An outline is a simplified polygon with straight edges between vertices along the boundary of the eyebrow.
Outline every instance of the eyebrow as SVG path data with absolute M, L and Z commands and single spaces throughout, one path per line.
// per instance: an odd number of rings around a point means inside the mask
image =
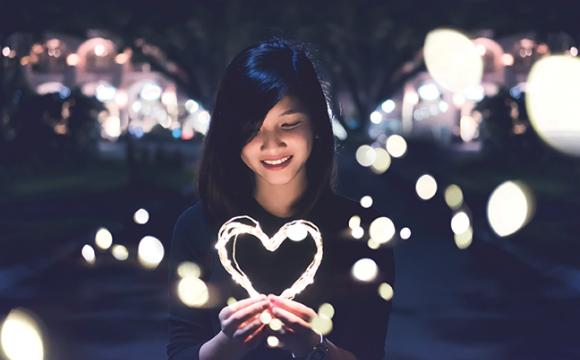
M 302 114 L 306 115 L 307 114 L 303 111 L 301 111 L 293 109 L 289 109 L 280 115 L 281 116 L 296 114 Z

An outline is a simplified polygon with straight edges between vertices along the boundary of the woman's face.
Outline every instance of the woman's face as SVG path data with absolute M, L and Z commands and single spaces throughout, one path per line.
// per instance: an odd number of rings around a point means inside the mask
M 256 186 L 267 185 L 285 185 L 298 182 L 297 185 L 306 185 L 306 164 L 311 152 L 314 138 L 311 121 L 306 109 L 298 99 L 287 95 L 282 98 L 267 114 L 259 131 L 253 139 L 243 147 L 241 157 L 244 162 L 256 175 Z

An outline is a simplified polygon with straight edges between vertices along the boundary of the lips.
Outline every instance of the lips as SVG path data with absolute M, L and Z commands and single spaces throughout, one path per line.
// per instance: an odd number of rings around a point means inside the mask
M 262 165 L 267 169 L 272 170 L 280 170 L 288 166 L 291 161 L 293 157 L 291 154 L 290 156 L 280 157 L 282 158 L 273 159 L 261 160 Z

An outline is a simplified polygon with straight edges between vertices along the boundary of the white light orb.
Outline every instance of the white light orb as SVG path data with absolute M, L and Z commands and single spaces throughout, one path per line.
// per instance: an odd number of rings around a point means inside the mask
M 421 99 L 425 101 L 434 101 L 440 98 L 441 94 L 435 83 L 430 82 L 422 85 L 418 88 L 418 94 Z
M 335 313 L 335 309 L 334 308 L 331 304 L 327 303 L 323 303 L 319 308 L 318 311 L 318 315 L 322 317 L 325 317 L 329 319 L 332 319 Z
M 357 239 L 361 239 L 364 235 L 364 229 L 360 226 L 353 229 L 352 229 L 351 233 L 353 238 Z
M 108 249 L 112 244 L 113 243 L 113 239 L 112 235 L 109 231 L 108 229 L 102 227 L 97 230 L 95 237 L 95 243 L 97 247 L 104 250 Z
M 367 246 L 371 249 L 375 250 L 379 248 L 380 248 L 381 244 L 373 238 L 369 238 L 368 243 L 367 241 Z
M 357 215 L 353 215 L 349 220 L 349 228 L 354 229 L 360 227 L 361 221 L 360 217 Z
M 313 330 L 323 335 L 327 335 L 332 331 L 333 325 L 332 320 L 325 317 L 324 317 L 317 315 L 312 320 L 310 324 L 311 324 Z
M 487 208 L 487 215 L 490 226 L 498 236 L 503 237 L 510 235 L 516 232 L 524 226 L 532 216 L 534 210 L 532 193 L 527 186 L 520 182 L 507 181 L 498 186 L 492 193 L 488 201 Z
M 269 326 L 272 330 L 277 331 L 279 331 L 282 327 L 283 324 L 282 323 L 279 319 L 275 318 L 270 321 Z
M 122 261 L 126 260 L 127 259 L 129 254 L 127 249 L 125 246 L 117 244 L 113 246 L 111 250 L 112 254 L 117 260 Z
M 407 149 L 407 144 L 405 140 L 402 136 L 398 135 L 390 135 L 386 142 L 386 149 L 391 156 L 397 158 L 402 157 L 406 153 Z
M 149 269 L 155 269 L 162 260 L 164 256 L 164 248 L 162 243 L 156 238 L 152 236 L 145 236 L 140 242 L 138 248 L 138 257 L 140 262 L 142 266 Z
M 468 101 L 475 102 L 479 102 L 484 99 L 485 95 L 485 91 L 483 87 L 482 86 L 478 84 L 479 85 L 470 86 L 464 89 L 463 93 Z
M 87 244 L 85 245 L 84 245 L 81 251 L 81 253 L 84 259 L 90 264 L 94 264 L 95 262 L 95 252 L 92 246 L 91 246 Z
M 479 84 L 482 78 L 483 72 L 483 61 L 474 44 L 464 35 L 457 31 L 449 29 L 438 29 L 430 32 L 425 39 L 424 50 L 425 63 L 430 74 L 437 83 L 448 90 L 456 92 L 461 92 L 467 87 Z
M 458 234 L 454 234 L 454 238 L 456 245 L 459 249 L 465 249 L 471 245 L 472 241 L 473 230 L 470 226 L 465 232 Z
M 302 224 L 298 223 L 288 227 L 287 231 L 287 235 L 290 240 L 298 242 L 303 240 L 307 237 L 308 233 L 306 226 Z
M 464 212 L 463 211 L 456 213 L 452 218 L 451 223 L 451 227 L 452 231 L 456 234 L 461 234 L 465 232 L 470 226 L 470 221 L 469 216 Z
M 380 112 L 376 111 L 375 111 L 371 113 L 370 118 L 371 122 L 375 124 L 380 124 L 380 123 L 382 120 L 382 116 Z
M 200 277 L 201 273 L 201 269 L 199 265 L 193 262 L 187 261 L 185 261 L 179 264 L 177 271 L 178 275 L 183 278 L 188 277 Z M 235 303 L 235 298 L 234 301 Z
M 409 239 L 411 235 L 411 230 L 407 227 L 405 227 L 401 229 L 400 234 L 401 239 L 405 240 Z
M 462 191 L 460 187 L 454 184 L 452 184 L 447 187 L 444 195 L 446 204 L 452 209 L 456 209 L 460 207 L 463 203 L 463 195 Z
M 145 224 L 148 222 L 149 218 L 149 214 L 145 209 L 141 208 L 134 213 L 134 221 L 138 224 Z
M 162 95 L 162 90 L 160 86 L 156 84 L 150 84 L 145 84 L 141 90 L 140 93 L 141 100 L 142 99 L 146 101 L 155 101 L 159 99 Z
M 12 309 L 4 321 L 0 333 L 0 341 L 4 354 L 11 360 L 42 360 L 44 357 L 44 347 L 40 327 L 32 314 L 26 310 L 22 309 Z
M 266 310 L 261 313 L 260 317 L 259 317 L 261 322 L 266 325 L 270 323 L 272 321 L 272 317 L 270 313 Z
M 375 261 L 369 258 L 363 258 L 355 262 L 352 268 L 351 272 L 354 278 L 360 281 L 365 282 L 369 282 L 373 281 L 376 277 L 378 273 L 378 267 Z
M 274 336 L 268 336 L 267 341 L 268 346 L 274 348 L 274 347 L 278 347 L 280 343 L 278 338 Z
M 203 281 L 196 277 L 187 277 L 180 280 L 178 287 L 178 295 L 181 301 L 186 305 L 190 307 L 202 307 L 208 302 L 209 298 L 209 294 L 207 286 Z
M 363 196 L 360 200 L 360 205 L 364 208 L 370 208 L 372 205 L 373 204 L 373 200 L 371 196 L 365 195 L 367 196 Z
M 445 101 L 440 101 L 438 107 L 439 105 L 439 109 L 442 113 L 446 113 L 447 112 L 449 108 L 449 104 Z
M 560 151 L 573 156 L 580 156 L 580 111 L 578 107 L 578 100 L 580 96 L 580 59 L 568 56 L 551 56 L 537 61 L 533 66 L 529 75 L 526 88 L 526 105 L 531 124 L 543 140 L 551 146 Z
M 394 294 L 394 292 L 392 286 L 387 283 L 381 283 L 378 289 L 379 294 L 383 299 L 387 301 L 391 300 Z
M 382 110 L 386 113 L 390 113 L 395 110 L 396 105 L 394 101 L 390 99 L 383 102 L 383 104 L 381 106 Z
M 190 99 L 186 101 L 185 106 L 188 112 L 193 113 L 194 113 L 200 108 L 199 104 L 195 101 L 191 99 Z
M 369 230 L 369 234 L 371 238 L 380 243 L 385 243 L 392 239 L 396 231 L 394 224 L 389 218 L 385 217 L 377 217 L 371 224 Z
M 105 102 L 109 102 L 115 99 L 117 92 L 117 88 L 111 85 L 99 85 L 96 89 L 95 96 L 99 101 L 105 103 Z
M 419 197 L 424 200 L 428 200 L 432 198 L 436 193 L 437 189 L 437 185 L 436 181 L 432 176 L 428 174 L 424 174 L 417 180 L 416 187 L 416 191 Z
M 377 174 L 381 174 L 383 173 L 390 167 L 391 163 L 391 158 L 389 154 L 385 149 L 381 148 L 377 148 L 375 149 L 375 153 L 376 157 L 375 160 L 371 166 L 371 170 L 375 173 Z
M 355 155 L 357 160 L 360 165 L 364 167 L 368 167 L 372 165 L 376 159 L 376 155 L 375 151 L 371 146 L 367 145 L 361 145 L 357 150 Z

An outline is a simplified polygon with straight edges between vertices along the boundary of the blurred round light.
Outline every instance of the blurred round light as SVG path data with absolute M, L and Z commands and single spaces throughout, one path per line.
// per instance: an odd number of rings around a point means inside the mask
M 118 116 L 108 116 L 104 122 L 103 121 L 102 127 L 107 137 L 111 139 L 117 139 L 121 134 L 121 129 L 120 120 Z
M 456 213 L 452 218 L 451 223 L 451 227 L 452 231 L 456 234 L 461 234 L 465 232 L 470 226 L 470 221 L 469 216 L 464 212 L 463 211 Z
M 117 88 L 111 85 L 100 85 L 96 88 L 95 97 L 101 102 L 109 102 L 115 99 L 115 97 L 117 93 Z
M 352 230 L 353 229 L 360 227 L 361 221 L 360 217 L 356 215 L 355 215 L 351 217 L 349 221 L 349 226 Z
M 412 91 L 407 91 L 404 96 L 404 101 L 405 101 L 412 105 L 416 105 L 418 103 L 419 99 L 419 98 L 418 94 Z
M 452 209 L 456 209 L 460 207 L 463 203 L 463 195 L 462 191 L 460 187 L 454 184 L 452 184 L 447 187 L 444 195 L 446 204 Z
M 323 336 L 328 334 L 332 331 L 333 325 L 332 320 L 325 317 L 319 316 L 317 315 L 312 319 L 311 324 L 313 330 L 323 335 Z
M 128 97 L 125 91 L 119 91 L 116 96 L 115 98 L 115 102 L 121 107 L 125 106 L 128 102 Z
M 275 318 L 270 321 L 269 326 L 272 330 L 277 331 L 279 331 L 282 327 L 282 323 L 279 319 Z
M 96 233 L 95 238 L 95 244 L 100 248 L 104 250 L 108 249 L 112 244 L 113 243 L 113 239 L 112 235 L 107 228 L 99 228 Z
M 105 56 L 106 54 L 106 49 L 104 45 L 100 44 L 94 48 L 95 55 L 96 54 L 98 56 Z
M 238 301 L 233 297 L 229 297 L 227 301 L 227 305 L 230 306 L 236 303 Z
M 363 228 L 359 226 L 359 227 L 352 229 L 351 233 L 353 237 L 353 238 L 357 239 L 361 239 L 364 235 L 364 230 Z
M 367 241 L 367 246 L 371 249 L 375 250 L 379 248 L 380 248 L 381 244 L 373 238 L 369 238 L 368 243 Z
M 136 101 L 132 103 L 131 108 L 133 111 L 137 113 L 141 111 L 142 107 L 142 105 L 140 101 Z
M 396 231 L 394 224 L 389 218 L 385 217 L 379 217 L 372 221 L 369 229 L 369 233 L 370 237 L 380 243 L 384 243 L 392 239 Z
M 479 124 L 477 122 L 473 117 L 469 116 L 462 116 L 460 120 L 460 137 L 464 142 L 468 142 L 475 138 L 478 131 Z
M 134 221 L 138 224 L 145 224 L 148 222 L 149 218 L 149 214 L 145 209 L 141 208 L 134 213 Z
M 363 196 L 360 201 L 360 205 L 364 208 L 369 208 L 372 206 L 373 202 L 373 200 L 371 196 L 365 195 L 367 196 Z
M 391 158 L 389 154 L 385 149 L 381 148 L 377 148 L 373 150 L 375 150 L 375 154 L 376 156 L 375 160 L 371 166 L 371 170 L 375 173 L 377 174 L 381 174 L 385 172 L 390 166 L 391 162 Z
M 69 66 L 73 66 L 77 65 L 79 58 L 77 54 L 71 54 L 67 56 L 67 65 Z
M 376 154 L 375 149 L 368 145 L 362 145 L 357 149 L 356 154 L 356 158 L 358 162 L 361 166 L 367 167 L 371 166 L 374 162 L 376 158 Z
M 177 100 L 176 93 L 172 91 L 167 91 L 163 93 L 161 99 L 162 103 L 167 106 L 176 106 L 177 104 Z
M 360 281 L 366 282 L 370 282 L 374 280 L 378 273 L 378 267 L 374 260 L 367 258 L 362 258 L 357 261 L 353 266 L 351 271 L 354 278 Z
M 188 112 L 193 113 L 195 113 L 199 108 L 199 104 L 195 101 L 191 99 L 190 99 L 186 101 L 185 106 Z
M 522 182 L 517 182 L 507 181 L 498 186 L 492 193 L 488 201 L 487 208 L 487 215 L 489 223 L 496 234 L 502 237 L 510 235 L 516 232 L 524 226 L 529 220 L 533 214 L 533 200 L 531 191 Z
M 473 230 L 470 226 L 466 231 L 460 234 L 456 234 L 455 233 L 454 238 L 456 245 L 459 249 L 465 249 L 471 245 L 472 241 Z
M 388 301 L 391 300 L 394 294 L 393 288 L 387 283 L 381 283 L 378 289 L 379 294 L 383 299 Z
M 35 320 L 33 315 L 29 311 L 19 308 L 10 311 L 4 322 L 0 331 L 0 342 L 5 355 L 11 360 L 42 360 L 44 357 L 44 348 L 40 326 Z
M 301 241 L 305 239 L 307 237 L 308 233 L 306 226 L 302 224 L 297 224 L 290 226 L 287 230 L 287 235 L 290 240 L 295 241 Z
M 201 269 L 198 264 L 188 261 L 184 261 L 178 266 L 177 273 L 179 276 L 183 278 L 188 277 L 196 277 L 196 278 L 200 277 L 201 273 Z
M 439 103 L 439 110 L 443 113 L 447 112 L 447 111 L 449 108 L 448 102 L 442 101 L 440 102 Z
M 268 336 L 267 341 L 268 346 L 273 347 L 271 348 L 277 347 L 279 346 L 279 342 L 280 343 L 278 338 L 274 336 Z
M 179 297 L 184 304 L 190 307 L 200 307 L 204 305 L 208 302 L 209 298 L 209 294 L 207 286 L 203 281 L 196 277 L 185 277 L 179 281 L 178 289 L 178 293 Z
M 123 53 L 121 53 L 117 55 L 116 54 L 115 61 L 118 64 L 122 64 L 126 63 L 129 58 L 127 54 Z
M 325 317 L 329 319 L 332 319 L 335 313 L 335 309 L 334 308 L 331 304 L 327 303 L 323 303 L 319 308 L 318 311 L 318 315 L 322 317 Z
M 425 63 L 429 72 L 436 82 L 443 87 L 451 91 L 458 92 L 462 92 L 464 88 L 476 85 L 480 83 L 483 73 L 483 62 L 474 44 L 464 35 L 455 30 L 445 29 L 438 29 L 430 32 L 427 36 L 425 41 L 424 50 Z
M 471 86 L 464 89 L 464 94 L 466 99 L 472 102 L 479 102 L 484 99 L 485 95 L 485 91 L 483 87 L 482 86 L 478 84 L 478 85 Z
M 405 227 L 401 229 L 400 234 L 401 239 L 405 240 L 409 239 L 411 235 L 411 230 L 407 227 Z
M 417 181 L 416 186 L 416 191 L 419 197 L 424 200 L 428 200 L 432 198 L 436 194 L 437 188 L 437 184 L 435 180 L 431 175 L 425 174 L 420 177 Z
M 514 62 L 514 59 L 512 55 L 510 54 L 503 54 L 501 58 L 504 65 L 507 66 L 512 66 Z
M 164 249 L 163 245 L 159 240 L 154 237 L 150 236 L 145 236 L 140 242 L 138 248 L 138 257 L 140 262 L 142 266 L 146 268 L 153 269 L 157 267 L 162 260 L 164 256 Z
M 455 93 L 452 98 L 452 101 L 454 105 L 458 108 L 460 108 L 464 105 L 466 100 L 464 95 L 459 93 Z
M 580 112 L 578 108 L 578 100 L 580 96 L 580 59 L 568 56 L 551 56 L 539 60 L 533 65 L 528 78 L 526 89 L 526 105 L 531 123 L 536 131 L 546 143 L 558 150 L 570 155 L 580 156 Z
M 91 246 L 87 244 L 85 245 L 84 245 L 81 251 L 81 253 L 83 257 L 89 264 L 93 264 L 95 261 L 95 252 L 92 246 Z
M 440 98 L 441 94 L 438 88 L 437 88 L 436 84 L 432 83 L 422 84 L 418 89 L 418 94 L 421 99 L 425 101 L 434 101 Z
M 209 124 L 210 119 L 210 115 L 208 111 L 202 111 L 198 116 L 199 121 L 203 124 Z
M 267 311 L 263 311 L 260 316 L 260 321 L 264 324 L 269 324 L 272 319 L 272 317 L 270 313 L 266 310 Z
M 141 90 L 140 93 L 141 100 L 142 99 L 146 101 L 154 101 L 158 100 L 161 96 L 162 94 L 162 90 L 160 86 L 155 84 L 145 84 Z
M 127 259 L 129 254 L 127 249 L 125 246 L 116 244 L 112 247 L 112 254 L 114 258 L 120 261 L 123 261 Z
M 376 111 L 375 111 L 371 113 L 370 118 L 371 122 L 375 124 L 379 124 L 382 120 L 382 116 L 380 112 Z
M 389 137 L 386 142 L 386 149 L 391 156 L 397 158 L 402 157 L 406 153 L 407 149 L 407 144 L 405 140 L 402 136 L 394 134 Z
M 395 110 L 396 105 L 394 101 L 390 99 L 383 102 L 383 104 L 381 106 L 382 110 L 386 113 L 390 113 Z

